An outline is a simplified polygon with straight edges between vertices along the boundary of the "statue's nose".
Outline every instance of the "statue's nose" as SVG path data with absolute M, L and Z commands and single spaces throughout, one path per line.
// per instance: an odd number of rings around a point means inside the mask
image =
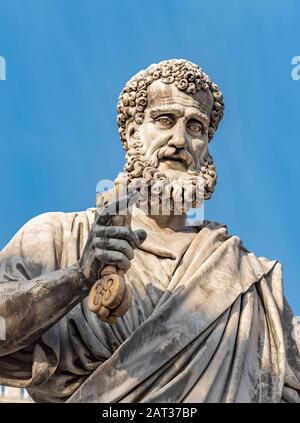
M 183 124 L 179 124 L 179 122 L 173 129 L 173 133 L 171 138 L 169 139 L 168 144 L 168 145 L 173 146 L 177 148 L 181 148 L 185 147 L 186 143 L 185 128 Z

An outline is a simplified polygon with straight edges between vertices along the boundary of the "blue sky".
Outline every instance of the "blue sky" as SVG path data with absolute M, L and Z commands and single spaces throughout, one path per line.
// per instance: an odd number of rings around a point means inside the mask
M 0 189 L 0 249 L 4 246 L 17 230 L 30 218 L 46 211 L 75 211 L 94 206 L 96 181 L 105 178 L 114 178 L 123 165 L 123 155 L 115 123 L 117 97 L 125 82 L 136 72 L 152 63 L 171 58 L 186 58 L 200 65 L 224 91 L 226 110 L 223 122 L 210 147 L 218 170 L 219 180 L 213 199 L 206 205 L 206 218 L 227 224 L 230 232 L 241 237 L 246 247 L 258 255 L 279 259 L 283 263 L 286 295 L 296 314 L 300 315 L 300 283 L 298 275 L 300 230 L 298 220 L 300 210 L 299 189 L 299 130 L 300 82 L 291 78 L 292 58 L 300 54 L 299 0 L 216 0 L 212 2 L 199 0 L 127 0 L 106 2 L 91 0 L 0 0 L 0 56 L 6 57 L 7 81 L 0 81 L 1 184 Z

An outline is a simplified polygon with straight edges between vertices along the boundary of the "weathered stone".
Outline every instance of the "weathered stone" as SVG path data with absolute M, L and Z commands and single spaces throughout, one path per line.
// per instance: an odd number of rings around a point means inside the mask
M 138 200 L 130 207 L 129 219 L 114 215 L 104 199 L 98 196 L 97 203 L 102 206 L 95 220 L 96 208 L 77 213 L 47 213 L 31 220 L 18 233 L 0 254 L 0 314 L 6 331 L 0 338 L 0 384 L 27 388 L 34 401 L 62 402 L 300 402 L 300 328 L 283 295 L 281 268 L 279 262 L 257 257 L 245 249 L 238 237 L 229 235 L 225 226 L 214 222 L 203 221 L 197 226 L 187 226 L 186 213 L 190 206 L 197 207 L 212 196 L 216 181 L 216 171 L 207 147 L 222 117 L 224 106 L 222 93 L 204 72 L 192 63 L 182 60 L 170 60 L 150 67 L 130 80 L 120 95 L 118 106 L 119 131 L 126 153 L 125 175 L 116 181 L 116 193 L 122 185 L 139 191 Z

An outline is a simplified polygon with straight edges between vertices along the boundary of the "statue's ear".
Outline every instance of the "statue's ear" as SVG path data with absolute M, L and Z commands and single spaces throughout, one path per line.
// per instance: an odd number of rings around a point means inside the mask
M 128 121 L 126 125 L 126 138 L 127 142 L 129 145 L 134 141 L 136 141 L 139 126 L 133 119 L 129 121 Z

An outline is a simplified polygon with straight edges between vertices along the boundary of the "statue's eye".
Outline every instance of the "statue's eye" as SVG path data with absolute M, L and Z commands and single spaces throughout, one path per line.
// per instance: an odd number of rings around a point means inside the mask
M 196 120 L 192 120 L 188 122 L 187 127 L 190 131 L 195 132 L 203 132 L 203 128 L 202 123 Z
M 160 125 L 165 126 L 169 126 L 173 124 L 174 122 L 174 121 L 171 116 L 165 115 L 161 116 L 160 116 L 155 119 L 155 121 L 159 123 Z

